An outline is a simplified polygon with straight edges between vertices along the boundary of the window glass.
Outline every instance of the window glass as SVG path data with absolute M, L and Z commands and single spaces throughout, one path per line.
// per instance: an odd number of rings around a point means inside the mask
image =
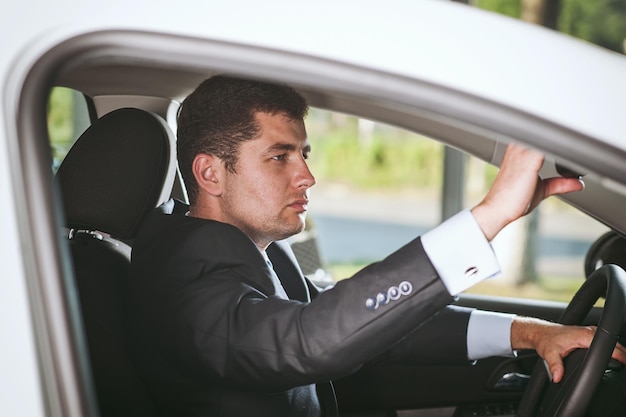
M 443 147 L 439 143 L 399 129 L 346 115 L 313 109 L 307 119 L 307 130 L 313 150 L 308 161 L 317 181 L 311 192 L 309 224 L 311 230 L 316 234 L 320 255 L 326 272 L 330 272 L 334 280 L 347 277 L 368 263 L 380 259 L 435 225 L 439 219 L 439 209 Z M 300 243 L 293 246 L 298 254 L 298 246 L 305 243 Z M 305 272 L 312 272 L 309 267 Z
M 348 277 L 367 264 L 381 259 L 412 239 L 439 224 L 442 218 L 442 200 L 444 147 L 436 141 L 407 131 L 342 114 L 313 109 L 307 120 L 307 128 L 312 147 L 309 165 L 318 182 L 311 190 L 311 199 L 307 231 L 293 239 L 293 247 L 306 273 L 323 284 Z M 569 301 L 584 279 L 583 263 L 586 251 L 594 240 L 607 230 L 604 226 L 556 198 L 545 200 L 536 212 L 506 228 L 492 243 L 505 272 L 501 277 L 483 282 L 467 292 L 495 295 Z M 498 169 L 466 154 L 462 175 L 463 199 L 461 207 L 471 208 L 484 196 L 497 173 Z
M 54 173 L 72 145 L 78 137 L 89 125 L 88 109 L 86 100 L 80 92 L 68 88 L 58 87 L 53 87 L 48 101 L 47 116 L 48 131 L 53 161 L 52 166 Z

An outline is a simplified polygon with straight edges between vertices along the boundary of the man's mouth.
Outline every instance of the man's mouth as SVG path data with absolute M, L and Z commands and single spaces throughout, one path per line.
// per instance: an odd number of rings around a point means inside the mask
M 306 199 L 300 199 L 302 200 L 297 200 L 288 205 L 292 208 L 299 212 L 304 212 L 308 210 L 308 200 Z

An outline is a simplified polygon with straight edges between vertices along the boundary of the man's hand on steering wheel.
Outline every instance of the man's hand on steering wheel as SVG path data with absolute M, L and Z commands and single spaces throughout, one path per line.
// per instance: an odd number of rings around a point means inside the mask
M 511 329 L 511 345 L 514 350 L 534 349 L 545 362 L 548 368 L 553 382 L 557 383 L 562 380 L 564 373 L 563 359 L 577 348 L 589 348 L 596 330 L 596 326 L 567 326 L 532 318 L 516 317 L 513 321 Z M 626 349 L 618 342 L 612 354 L 612 358 L 626 365 Z

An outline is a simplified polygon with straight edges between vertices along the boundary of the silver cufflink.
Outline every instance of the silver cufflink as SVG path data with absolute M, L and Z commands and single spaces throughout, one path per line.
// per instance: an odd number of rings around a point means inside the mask
M 479 267 L 473 266 L 466 269 L 465 274 L 465 278 L 470 278 L 478 273 L 478 268 Z

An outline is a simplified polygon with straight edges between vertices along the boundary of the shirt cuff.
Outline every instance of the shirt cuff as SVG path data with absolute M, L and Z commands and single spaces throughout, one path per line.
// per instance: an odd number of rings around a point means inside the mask
M 447 290 L 453 297 L 486 278 L 494 277 L 500 274 L 500 267 L 494 252 L 475 219 L 469 210 L 464 210 L 444 222 L 421 237 L 423 247 L 430 260 Z
M 513 357 L 515 354 L 511 346 L 511 329 L 512 321 L 515 316 L 511 314 L 499 313 L 478 310 L 474 310 L 470 315 L 467 331 L 467 341 L 468 359 L 472 361 L 488 357 L 496 356 Z

